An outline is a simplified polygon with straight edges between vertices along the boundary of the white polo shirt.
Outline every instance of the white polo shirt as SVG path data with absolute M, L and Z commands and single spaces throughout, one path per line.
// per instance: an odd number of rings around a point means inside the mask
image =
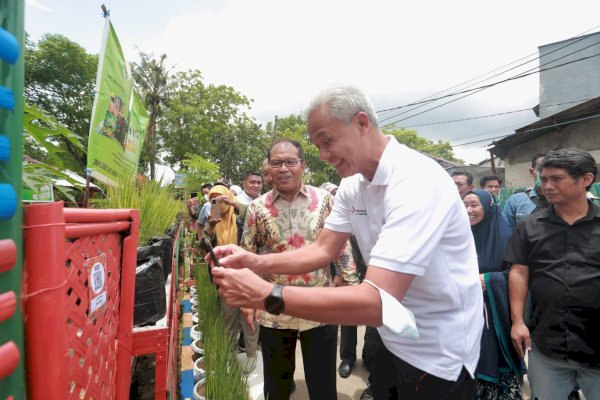
M 324 226 L 333 231 L 353 233 L 367 265 L 415 275 L 413 282 L 402 301 L 403 305 L 413 312 L 419 334 L 416 340 L 389 334 L 386 330 L 379 329 L 383 342 L 392 353 L 415 367 L 443 379 L 456 381 L 464 364 L 473 377 L 479 357 L 481 336 L 483 325 L 483 298 L 480 285 L 476 251 L 466 210 L 453 181 L 445 170 L 430 158 L 398 143 L 391 135 L 371 183 L 360 174 L 342 180 L 337 193 L 333 209 Z
M 243 189 L 242 192 L 238 195 L 236 197 L 238 201 L 242 204 L 247 206 L 247 205 L 251 204 L 254 199 L 249 196 Z

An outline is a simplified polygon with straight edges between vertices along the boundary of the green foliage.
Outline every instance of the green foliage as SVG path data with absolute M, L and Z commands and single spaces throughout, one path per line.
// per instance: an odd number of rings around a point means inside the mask
M 73 180 L 70 176 L 66 174 L 58 168 L 42 163 L 24 163 L 22 169 L 23 186 L 33 190 L 38 191 L 42 186 L 49 185 L 53 186 L 53 189 L 58 192 L 59 196 L 56 200 L 60 199 L 68 201 L 72 203 L 77 203 L 76 192 L 72 189 L 67 188 L 62 186 L 54 185 L 55 180 L 63 179 L 67 181 L 80 191 L 83 191 L 85 188 L 81 186 L 78 182 Z
M 417 131 L 416 130 L 400 128 L 400 129 L 393 127 L 382 128 L 384 134 L 395 136 L 398 141 L 413 149 L 441 158 L 451 161 L 462 163 L 465 163 L 463 161 L 455 157 L 453 151 L 452 147 L 449 142 L 444 142 L 440 140 L 438 142 L 434 142 L 425 138 L 418 136 Z
M 118 208 L 135 209 L 140 209 L 140 223 L 138 244 L 141 246 L 148 244 L 151 238 L 164 235 L 167 230 L 174 222 L 178 214 L 186 212 L 185 206 L 182 202 L 175 200 L 172 187 L 168 186 L 161 186 L 161 181 L 151 181 L 137 182 L 129 180 L 122 180 L 117 187 L 108 187 L 106 199 L 102 199 L 92 202 L 93 207 L 97 208 L 120 209 Z
M 220 167 L 221 174 L 233 181 L 239 183 L 248 169 L 259 169 L 266 150 L 263 133 L 258 125 L 247 116 L 242 110 L 250 105 L 251 101 L 230 87 L 223 85 L 204 85 L 200 71 L 195 70 L 176 73 L 172 79 L 173 85 L 171 95 L 165 105 L 160 131 L 161 141 L 165 155 L 164 160 L 172 166 L 181 165 L 190 153 L 198 155 Z
M 37 44 L 27 41 L 25 55 L 25 81 L 24 94 L 27 102 L 40 108 L 54 117 L 57 122 L 63 125 L 80 138 L 80 141 L 87 144 L 90 117 L 94 95 L 94 90 L 98 59 L 96 55 L 89 55 L 81 46 L 61 35 L 55 34 L 45 34 Z M 65 150 L 61 156 L 63 160 L 61 165 L 75 171 L 82 171 L 86 165 L 86 156 L 85 151 L 71 140 L 68 135 L 55 136 L 56 143 Z M 26 154 L 33 157 L 41 155 L 34 142 L 25 147 Z
M 65 160 L 68 151 L 60 145 L 66 142 L 70 143 L 71 147 L 84 154 L 86 153 L 86 147 L 83 143 L 83 138 L 63 126 L 52 117 L 36 106 L 25 103 L 23 120 L 24 134 L 25 141 L 35 144 L 38 149 L 43 149 L 41 152 L 45 158 L 50 159 L 53 165 L 59 167 L 67 167 Z
M 196 191 L 200 188 L 202 184 L 215 181 L 220 176 L 219 167 L 215 164 L 206 160 L 201 156 L 190 154 L 186 154 L 187 158 L 181 161 L 186 174 L 185 186 L 191 190 L 189 191 Z
M 208 273 L 208 265 L 204 263 L 196 263 L 196 270 L 195 270 L 198 306 L 200 317 L 200 328 L 202 332 L 205 352 L 205 368 L 207 372 L 206 385 L 206 398 L 211 399 L 234 400 L 243 400 L 248 398 L 247 376 L 243 374 L 237 359 L 237 348 L 235 339 L 227 334 L 227 328 L 220 309 L 218 293 L 215 286 L 210 283 Z
M 159 150 L 158 142 L 156 132 L 157 121 L 162 113 L 162 105 L 167 97 L 170 88 L 172 84 L 169 81 L 169 72 L 165 65 L 166 54 L 163 54 L 158 60 L 152 55 L 140 52 L 140 62 L 131 64 L 132 75 L 137 89 L 141 92 L 141 97 L 150 111 L 149 116 L 149 124 L 146 137 L 140 157 L 140 171 L 145 171 L 146 164 L 150 163 L 150 171 L 151 179 L 155 180 L 155 164 Z
M 82 142 L 82 138 L 63 126 L 36 106 L 24 103 L 23 129 L 24 142 L 33 149 L 37 149 L 37 157 L 23 165 L 22 177 L 24 186 L 36 191 L 42 186 L 51 185 L 67 200 L 74 203 L 76 202 L 75 194 L 73 190 L 60 186 L 54 186 L 54 181 L 62 179 L 68 181 L 80 191 L 84 189 L 79 183 L 63 172 L 66 167 L 65 159 L 69 159 L 65 149 L 61 144 L 66 142 L 71 144 L 71 148 L 76 149 L 85 155 L 86 150 Z

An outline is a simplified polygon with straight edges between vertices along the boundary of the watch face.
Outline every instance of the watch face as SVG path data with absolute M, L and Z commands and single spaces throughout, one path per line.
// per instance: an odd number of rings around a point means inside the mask
M 279 315 L 283 310 L 284 306 L 283 299 L 280 297 L 269 295 L 265 300 L 265 307 L 266 311 L 274 315 Z

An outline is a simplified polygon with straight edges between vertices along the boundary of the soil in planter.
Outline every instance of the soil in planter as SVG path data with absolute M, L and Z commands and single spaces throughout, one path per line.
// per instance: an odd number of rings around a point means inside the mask
M 199 398 L 207 399 L 206 398 L 206 383 L 204 382 L 203 384 L 195 386 L 197 387 L 196 393 Z

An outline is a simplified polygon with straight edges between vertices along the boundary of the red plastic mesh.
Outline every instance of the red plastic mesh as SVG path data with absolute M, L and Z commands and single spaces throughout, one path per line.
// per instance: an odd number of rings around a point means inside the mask
M 79 238 L 66 244 L 65 263 L 68 279 L 65 291 L 67 298 L 66 305 L 68 381 L 70 399 L 115 399 L 115 382 L 117 367 L 117 339 L 119 315 L 121 263 L 121 236 L 117 233 L 106 234 Z M 88 274 L 84 263 L 89 258 L 95 257 L 106 253 L 107 291 L 107 307 L 93 319 L 89 319 Z

